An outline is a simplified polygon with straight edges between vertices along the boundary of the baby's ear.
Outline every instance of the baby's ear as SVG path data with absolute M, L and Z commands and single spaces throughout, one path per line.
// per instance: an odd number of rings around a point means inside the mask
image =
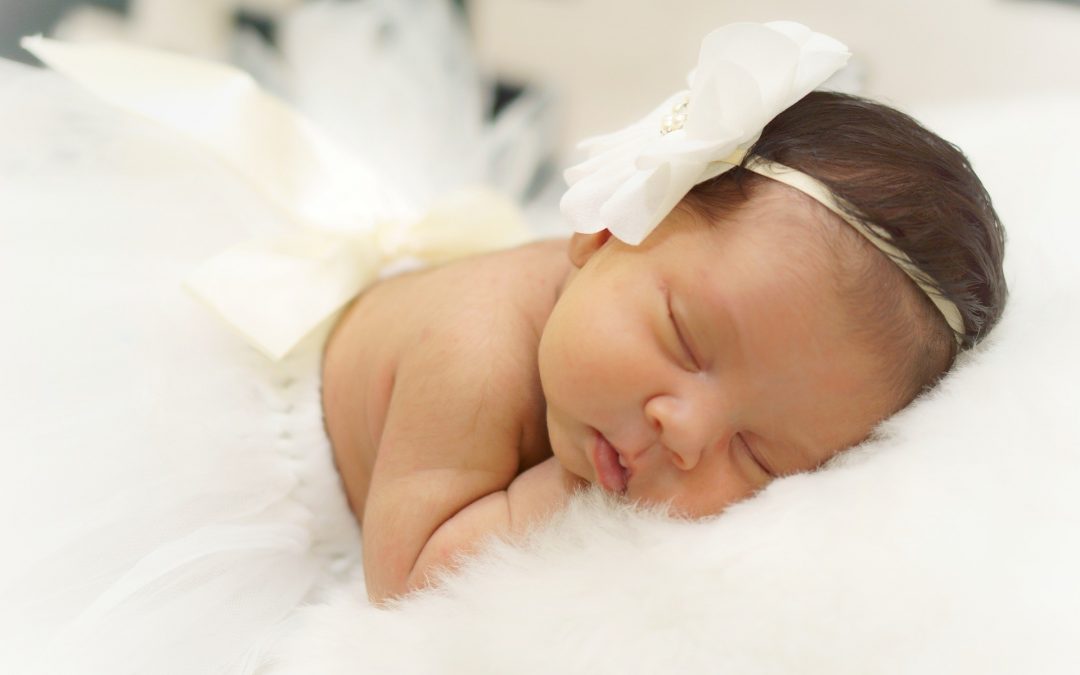
M 572 236 L 569 243 L 569 256 L 571 261 L 574 266 L 580 269 L 594 253 L 600 249 L 603 245 L 611 237 L 611 233 L 608 229 L 603 229 L 598 232 L 589 234 L 575 233 Z

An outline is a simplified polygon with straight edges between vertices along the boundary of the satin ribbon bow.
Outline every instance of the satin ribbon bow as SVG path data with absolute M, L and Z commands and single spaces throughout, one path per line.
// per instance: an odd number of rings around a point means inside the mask
M 763 24 L 733 23 L 714 30 L 703 39 L 697 66 L 687 77 L 689 90 L 677 92 L 639 121 L 617 132 L 585 139 L 578 147 L 588 152 L 586 160 L 564 171 L 569 188 L 561 200 L 561 209 L 578 233 L 594 233 L 606 228 L 619 239 L 634 246 L 642 242 L 692 187 L 736 166 L 770 120 L 821 84 L 844 65 L 851 55 L 843 44 L 797 23 L 782 21 Z
M 391 264 L 404 262 L 436 264 L 469 254 L 508 247 L 528 240 L 528 229 L 512 201 L 480 186 L 449 193 L 422 211 L 407 195 L 379 180 L 373 169 L 332 142 L 314 124 L 259 88 L 247 73 L 225 65 L 154 50 L 109 43 L 70 44 L 35 36 L 24 38 L 21 44 L 54 70 L 70 78 L 113 105 L 163 124 L 212 152 L 251 183 L 295 225 L 292 231 L 246 241 L 206 261 L 185 282 L 185 287 L 271 360 L 280 360 L 325 319 L 344 306 Z

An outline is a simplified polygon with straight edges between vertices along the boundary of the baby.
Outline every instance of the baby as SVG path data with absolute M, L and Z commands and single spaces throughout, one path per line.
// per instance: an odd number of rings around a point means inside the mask
M 636 234 L 613 236 L 614 223 L 582 228 L 567 241 L 545 241 L 393 277 L 365 291 L 344 313 L 324 349 L 323 400 L 326 426 L 351 505 L 361 523 L 368 594 L 377 603 L 421 587 L 492 535 L 516 535 L 563 505 L 574 491 L 590 483 L 640 504 L 666 504 L 674 514 L 693 518 L 716 514 L 782 476 L 814 469 L 841 451 L 865 440 L 877 423 L 903 408 L 949 370 L 957 353 L 979 341 L 999 319 L 1007 294 L 1002 272 L 1004 233 L 985 190 L 961 152 L 902 113 L 864 98 L 812 91 L 773 117 L 735 165 L 700 182 Z M 793 187 L 760 167 L 775 166 L 815 178 L 820 188 Z M 677 103 L 658 136 L 674 131 L 700 110 Z M 599 141 L 617 149 L 618 134 Z

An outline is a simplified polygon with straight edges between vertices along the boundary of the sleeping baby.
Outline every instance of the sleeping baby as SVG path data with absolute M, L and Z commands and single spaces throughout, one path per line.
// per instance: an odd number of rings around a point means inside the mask
M 19 544 L 0 577 L 1 672 L 224 672 L 263 664 L 291 634 L 297 606 L 321 602 L 353 579 L 352 555 L 361 536 L 368 594 L 380 604 L 432 584 L 493 537 L 515 539 L 562 508 L 580 490 L 690 519 L 713 517 L 781 478 L 814 470 L 871 435 L 875 426 L 931 388 L 1000 318 L 1007 293 L 1002 275 L 1004 235 L 989 198 L 961 152 L 901 113 L 866 99 L 815 90 L 848 58 L 844 46 L 794 23 L 728 25 L 708 35 L 687 86 L 628 128 L 587 141 L 561 205 L 573 236 L 511 248 L 517 219 L 490 199 L 421 200 L 436 184 L 395 185 L 381 180 L 392 158 L 354 155 L 236 69 L 130 46 L 24 40 L 54 73 L 10 72 L 14 146 L 3 157 L 33 169 L 11 189 L 28 193 L 9 208 L 17 290 L 11 345 L 36 345 L 51 358 L 22 367 L 29 410 L 6 429 L 11 447 L 27 447 L 5 488 Z M 415 63 L 446 64 L 447 42 L 420 34 L 406 51 L 365 52 L 355 63 L 363 81 L 396 82 L 386 101 L 425 100 L 431 78 L 408 79 Z M 384 134 L 429 138 L 450 122 L 358 117 Z M 394 3 L 332 3 L 375 27 Z M 426 26 L 394 10 L 390 26 Z M 212 314 L 179 293 L 180 277 Z M 253 237 L 202 260 L 241 232 Z M 223 331 L 211 315 L 222 317 L 248 344 Z M 445 162 L 449 151 L 430 150 L 430 162 Z
M 957 354 L 983 338 L 1000 317 L 1007 294 L 1002 272 L 1004 233 L 986 192 L 962 153 L 903 113 L 860 97 L 814 90 L 848 58 L 844 45 L 793 23 L 727 25 L 707 36 L 689 86 L 633 126 L 586 142 L 589 159 L 569 170 L 562 210 L 577 232 L 568 240 L 544 241 L 392 277 L 364 291 L 343 313 L 324 349 L 323 404 L 326 427 L 353 511 L 362 524 L 364 568 L 369 596 L 378 603 L 424 587 L 491 536 L 516 536 L 561 507 L 575 491 L 591 484 L 631 502 L 666 507 L 676 517 L 712 516 L 783 476 L 813 470 L 838 453 L 865 440 L 878 423 L 906 406 L 948 372 Z

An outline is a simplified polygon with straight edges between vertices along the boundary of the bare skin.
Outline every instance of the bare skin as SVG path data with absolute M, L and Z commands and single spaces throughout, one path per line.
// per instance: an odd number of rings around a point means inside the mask
M 852 337 L 847 307 L 835 294 L 822 242 L 808 230 L 830 214 L 782 185 L 753 200 L 721 224 L 705 224 L 677 208 L 642 246 L 630 247 L 601 232 L 471 258 L 382 282 L 360 297 L 343 316 L 327 344 L 323 367 L 323 402 L 327 428 L 353 510 L 362 524 L 365 575 L 371 600 L 379 602 L 428 585 L 435 570 L 454 567 L 455 556 L 475 550 L 488 536 L 517 534 L 563 505 L 575 489 L 592 482 L 643 503 L 667 503 L 677 513 L 695 517 L 713 514 L 760 489 L 775 477 L 812 469 L 867 436 L 875 424 L 899 407 L 888 387 L 880 357 Z
M 390 279 L 370 289 L 349 307 L 327 342 L 323 364 L 323 403 L 327 429 L 352 509 L 363 526 L 365 574 L 370 598 L 376 602 L 426 585 L 434 567 L 451 567 L 454 554 L 467 553 L 490 528 L 510 535 L 563 504 L 573 489 L 585 483 L 554 462 L 547 437 L 542 392 L 535 360 L 540 333 L 572 266 L 566 256 L 566 240 L 540 242 Z M 514 528 L 507 517 L 507 487 L 514 481 Z M 469 506 L 475 520 L 461 517 Z

